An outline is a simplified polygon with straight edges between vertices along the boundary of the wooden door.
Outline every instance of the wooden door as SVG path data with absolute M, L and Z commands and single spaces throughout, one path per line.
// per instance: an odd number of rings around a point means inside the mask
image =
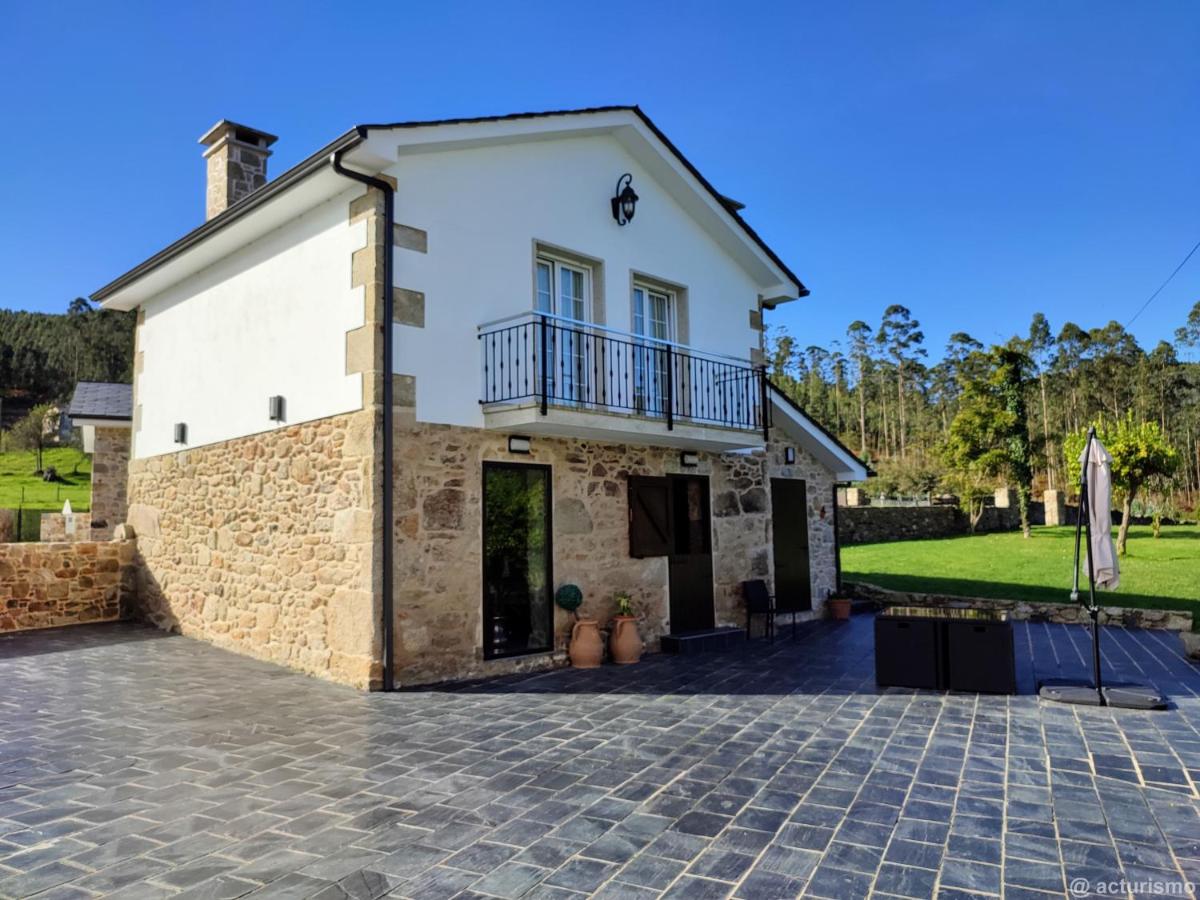
M 772 503 L 773 547 L 776 607 L 779 612 L 807 611 L 813 609 L 810 573 L 807 490 L 805 481 L 792 479 L 771 479 Z
M 714 628 L 714 611 L 709 486 L 707 476 L 670 476 L 671 518 L 672 529 L 669 559 L 670 618 L 671 632 L 675 634 Z

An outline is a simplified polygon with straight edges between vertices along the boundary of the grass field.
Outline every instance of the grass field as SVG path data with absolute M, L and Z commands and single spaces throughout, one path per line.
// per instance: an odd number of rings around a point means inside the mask
M 65 500 L 70 499 L 73 509 L 80 512 L 90 509 L 91 458 L 72 448 L 55 448 L 44 451 L 42 464 L 55 467 L 64 481 L 55 483 L 43 482 L 40 477 L 33 474 L 36 465 L 34 453 L 11 451 L 0 453 L 0 508 L 16 509 L 23 502 L 25 509 L 59 510 Z
M 1037 527 L 1028 541 L 1018 532 L 843 547 L 842 562 L 844 579 L 865 581 L 884 588 L 951 595 L 1049 602 L 1069 602 L 1074 545 L 1074 527 Z M 1097 593 L 1100 605 L 1192 611 L 1200 621 L 1200 526 L 1163 526 L 1161 539 L 1154 539 L 1150 526 L 1131 526 L 1126 557 L 1120 558 L 1121 582 L 1118 591 Z M 1086 573 L 1081 565 L 1081 579 L 1086 590 Z

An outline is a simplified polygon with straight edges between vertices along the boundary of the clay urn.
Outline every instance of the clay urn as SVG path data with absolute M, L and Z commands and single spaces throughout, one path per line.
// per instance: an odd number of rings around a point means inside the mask
M 618 615 L 613 617 L 612 622 L 609 647 L 613 662 L 617 664 L 631 664 L 639 661 L 643 650 L 643 643 L 638 632 L 635 615 Z
M 569 649 L 569 655 L 572 665 L 577 668 L 592 668 L 600 666 L 603 658 L 603 643 L 599 630 L 597 621 L 592 619 L 580 619 L 573 624 Z

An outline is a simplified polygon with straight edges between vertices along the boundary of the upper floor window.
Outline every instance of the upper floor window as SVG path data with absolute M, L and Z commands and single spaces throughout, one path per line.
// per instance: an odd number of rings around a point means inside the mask
M 551 257 L 539 256 L 536 261 L 537 280 L 536 285 L 536 298 L 537 310 L 564 318 L 584 322 L 589 321 L 591 310 L 591 274 L 588 269 Z
M 674 342 L 675 338 L 675 319 L 674 298 L 671 293 L 635 283 L 633 290 L 633 331 L 636 335 Z

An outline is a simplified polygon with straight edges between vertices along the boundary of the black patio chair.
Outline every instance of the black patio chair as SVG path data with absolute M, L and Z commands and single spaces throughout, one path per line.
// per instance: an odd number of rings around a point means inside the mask
M 748 641 L 751 635 L 751 623 L 753 615 L 766 615 L 766 632 L 772 643 L 775 637 L 775 607 L 774 598 L 768 590 L 765 581 L 758 579 L 741 582 L 741 587 L 746 606 L 747 623 L 746 630 Z

